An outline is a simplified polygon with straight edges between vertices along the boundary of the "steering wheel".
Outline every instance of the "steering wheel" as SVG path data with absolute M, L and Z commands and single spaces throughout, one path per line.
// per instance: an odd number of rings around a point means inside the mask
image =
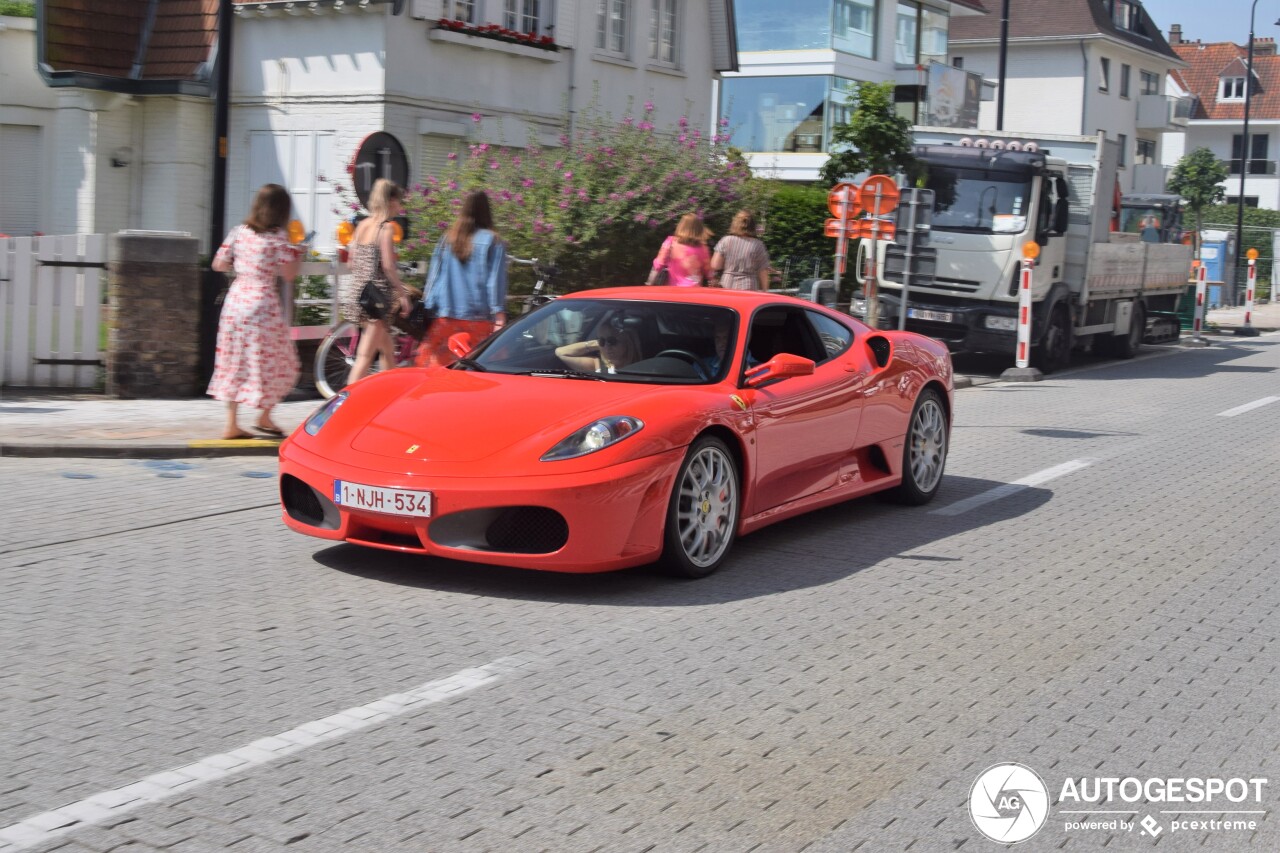
M 655 358 L 670 356 L 678 358 L 687 362 L 693 366 L 697 367 L 700 362 L 699 357 L 688 351 L 681 349 L 672 348 L 663 350 L 658 353 Z

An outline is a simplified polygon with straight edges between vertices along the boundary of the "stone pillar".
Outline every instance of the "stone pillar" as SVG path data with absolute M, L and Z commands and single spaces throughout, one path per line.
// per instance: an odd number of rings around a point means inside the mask
M 184 233 L 123 231 L 109 236 L 107 253 L 108 335 L 106 370 L 106 394 L 124 398 L 168 398 L 197 396 L 204 390 L 198 386 L 200 277 L 198 265 L 199 240 Z

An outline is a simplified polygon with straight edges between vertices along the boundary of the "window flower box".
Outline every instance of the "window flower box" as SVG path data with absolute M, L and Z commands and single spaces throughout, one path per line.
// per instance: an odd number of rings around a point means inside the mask
M 437 21 L 435 29 L 480 38 L 492 39 L 497 41 L 555 52 L 560 49 L 551 36 L 510 30 L 497 24 L 473 24 L 457 19 L 442 18 Z

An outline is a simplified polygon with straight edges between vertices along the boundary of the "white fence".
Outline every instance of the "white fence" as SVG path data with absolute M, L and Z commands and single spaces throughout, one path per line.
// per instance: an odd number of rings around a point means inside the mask
M 101 349 L 105 284 L 106 239 L 104 235 L 70 235 L 58 236 L 0 238 L 0 387 L 23 387 L 91 389 L 99 387 L 101 366 L 106 355 Z

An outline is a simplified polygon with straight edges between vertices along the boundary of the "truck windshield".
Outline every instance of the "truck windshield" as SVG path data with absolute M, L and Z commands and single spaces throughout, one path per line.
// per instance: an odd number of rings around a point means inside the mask
M 1001 171 L 939 167 L 935 165 L 929 168 L 927 187 L 935 191 L 935 208 L 931 227 L 936 230 L 986 234 L 1004 233 L 1011 234 L 1021 233 L 1026 229 L 1031 195 L 1031 182 L 1022 175 Z

